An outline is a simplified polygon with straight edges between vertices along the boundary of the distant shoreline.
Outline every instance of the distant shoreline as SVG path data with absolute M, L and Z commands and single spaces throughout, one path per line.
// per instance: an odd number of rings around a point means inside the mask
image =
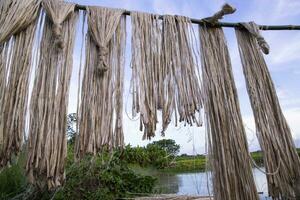
M 182 154 L 184 155 L 177 156 L 170 166 L 167 168 L 159 170 L 159 171 L 169 173 L 185 173 L 202 172 L 206 171 L 207 166 L 206 161 L 206 156 L 202 155 L 190 156 L 192 155 L 186 155 Z M 263 167 L 264 166 L 263 157 L 262 151 L 257 151 L 255 152 L 251 152 L 251 155 L 253 160 L 259 167 Z M 298 155 L 300 156 L 300 148 L 297 148 Z

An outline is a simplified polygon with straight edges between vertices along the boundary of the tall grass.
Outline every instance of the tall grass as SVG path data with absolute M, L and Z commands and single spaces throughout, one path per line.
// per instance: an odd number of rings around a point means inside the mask
M 26 162 L 25 153 L 22 153 L 18 158 L 14 158 L 14 163 L 10 167 L 6 167 L 0 174 L 0 199 L 9 199 L 22 192 L 23 191 L 25 191 L 27 186 L 27 182 L 25 174 L 25 164 Z

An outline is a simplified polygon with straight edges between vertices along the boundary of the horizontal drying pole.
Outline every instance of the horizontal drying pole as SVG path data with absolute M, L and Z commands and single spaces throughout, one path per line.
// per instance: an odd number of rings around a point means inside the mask
M 206 25 L 218 27 L 232 27 L 232 28 L 236 27 L 240 27 L 240 23 L 219 22 L 212 24 L 211 24 L 206 21 L 202 19 L 195 19 L 191 18 L 191 22 L 195 24 L 203 25 L 207 24 Z M 259 25 L 259 28 L 262 30 L 300 30 L 300 25 Z M 86 10 L 86 6 L 82 5 L 76 4 L 76 9 L 82 10 Z M 126 15 L 130 15 L 131 13 L 132 12 L 127 10 L 123 13 Z M 159 15 L 159 19 L 161 19 L 164 17 L 161 15 Z

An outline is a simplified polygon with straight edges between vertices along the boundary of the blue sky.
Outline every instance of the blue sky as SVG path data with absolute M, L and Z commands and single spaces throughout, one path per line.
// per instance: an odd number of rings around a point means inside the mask
M 275 84 L 281 105 L 292 131 L 293 136 L 297 145 L 300 146 L 300 57 L 300 31 L 263 31 L 262 33 L 271 48 L 270 54 L 265 57 Z M 182 15 L 194 18 L 204 18 L 209 16 L 218 10 L 226 2 L 222 0 L 116 0 L 70 0 L 73 2 L 85 5 L 94 5 L 155 13 L 160 14 L 171 14 Z M 237 8 L 236 13 L 227 17 L 222 21 L 233 22 L 241 22 L 254 21 L 259 24 L 271 25 L 278 24 L 300 24 L 300 0 L 253 0 L 249 1 L 233 0 L 225 1 Z M 232 61 L 235 79 L 238 90 L 243 119 L 246 129 L 250 150 L 256 150 L 259 148 L 255 134 L 255 127 L 251 108 L 246 90 L 244 77 L 242 71 L 234 30 L 229 28 L 224 28 Z M 198 153 L 205 154 L 205 128 L 185 127 L 182 126 L 176 127 L 172 123 L 166 133 L 166 138 L 171 138 L 181 145 L 181 153 L 195 154 Z M 74 56 L 74 70 L 71 82 L 70 95 L 69 112 L 76 112 L 77 93 L 78 83 L 78 72 L 80 60 L 80 44 L 82 40 L 80 34 L 78 34 L 76 48 Z M 124 122 L 125 142 L 134 145 L 145 145 L 151 141 L 142 141 L 142 134 L 138 129 L 139 125 L 138 121 L 131 121 L 124 112 Z M 131 100 L 128 96 L 131 71 L 129 67 L 130 59 L 130 21 L 128 18 L 127 23 L 127 45 L 125 75 L 125 86 L 124 97 L 127 110 L 130 110 L 130 106 Z M 156 136 L 152 141 L 160 139 L 160 124 Z

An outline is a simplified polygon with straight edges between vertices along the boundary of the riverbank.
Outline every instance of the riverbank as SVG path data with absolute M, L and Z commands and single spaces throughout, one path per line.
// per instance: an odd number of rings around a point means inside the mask
M 201 155 L 193 156 L 184 155 L 180 156 L 177 156 L 174 160 L 170 165 L 170 166 L 164 169 L 160 169 L 159 171 L 169 173 L 179 173 L 198 172 L 202 172 L 206 171 L 207 167 L 209 167 L 207 164 L 207 160 L 206 156 Z M 263 155 L 261 151 L 256 151 L 258 152 L 253 152 L 252 151 L 251 156 L 254 162 L 255 162 L 257 166 L 262 167 L 264 166 L 263 159 Z M 300 155 L 300 148 L 297 149 L 298 155 Z
M 159 194 L 161 195 L 157 195 L 149 197 L 143 197 L 135 198 L 135 200 L 213 200 L 213 197 L 209 197 L 193 196 L 182 195 L 168 194 Z
M 146 197 L 160 196 L 160 194 L 172 194 L 177 195 L 174 197 L 181 196 L 187 196 L 189 197 L 194 196 L 199 197 L 212 196 L 212 189 L 211 174 L 204 172 L 197 172 L 193 173 L 187 172 L 189 173 L 173 173 L 169 174 L 165 173 L 155 174 L 151 175 L 157 179 L 156 186 L 152 194 L 146 195 L 140 195 L 141 198 L 143 196 Z M 266 176 L 259 170 L 264 170 L 264 168 L 259 169 L 253 168 L 252 170 L 256 186 L 259 193 L 260 199 L 267 200 L 268 193 Z

